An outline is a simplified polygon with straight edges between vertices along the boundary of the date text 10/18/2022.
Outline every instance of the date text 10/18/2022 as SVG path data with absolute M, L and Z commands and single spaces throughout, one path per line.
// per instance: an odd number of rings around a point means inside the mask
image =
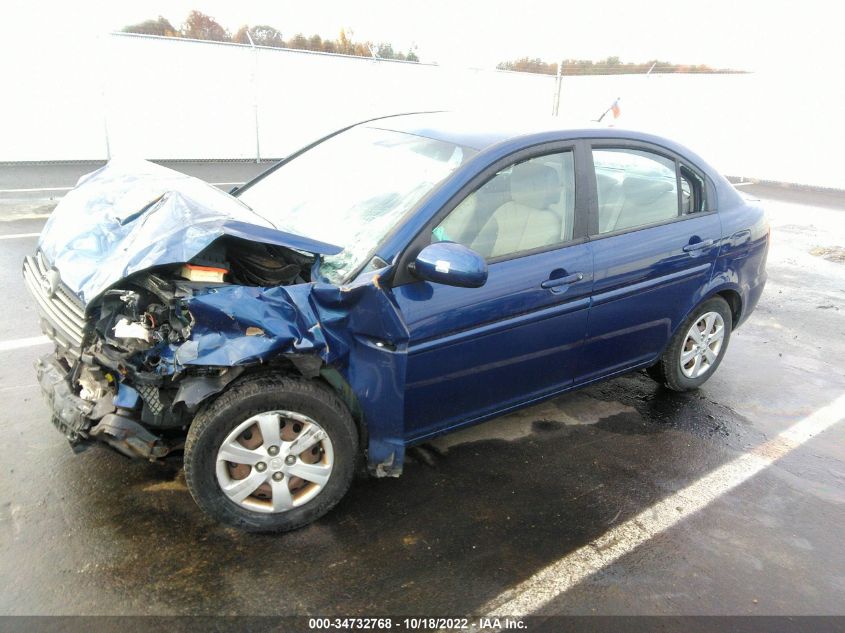
M 478 631 L 523 630 L 527 628 L 526 624 L 521 618 L 499 617 L 481 617 L 477 618 L 459 617 L 455 618 L 433 617 L 408 617 L 397 619 L 387 617 L 377 618 L 308 618 L 308 630 L 459 630 Z

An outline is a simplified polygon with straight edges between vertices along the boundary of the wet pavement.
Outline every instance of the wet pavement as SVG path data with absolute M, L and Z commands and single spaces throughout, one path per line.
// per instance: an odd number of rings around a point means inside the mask
M 0 324 L 0 480 L 0 613 L 4 614 L 459 615 L 474 613 L 506 590 L 761 443 L 845 393 L 845 264 L 811 252 L 845 246 L 845 207 L 805 192 L 800 200 L 784 199 L 776 189 L 758 188 L 771 214 L 773 243 L 769 259 L 770 282 L 752 319 L 734 334 L 724 363 L 700 391 L 687 394 L 668 393 L 639 372 L 587 388 L 412 449 L 403 477 L 389 480 L 358 480 L 338 507 L 318 523 L 284 536 L 247 535 L 212 523 L 196 508 L 185 487 L 178 458 L 159 463 L 134 462 L 101 448 L 74 455 L 50 423 L 35 382 L 32 362 L 50 346 L 2 347 L 2 343 L 39 335 L 34 306 L 19 276 L 20 259 L 34 248 L 35 238 L 0 239 L 0 273 L 5 291 Z M 845 614 L 845 421 L 795 449 L 771 467 L 553 599 L 543 611 L 570 614 Z M 44 220 L 0 221 L 0 236 L 38 232 Z

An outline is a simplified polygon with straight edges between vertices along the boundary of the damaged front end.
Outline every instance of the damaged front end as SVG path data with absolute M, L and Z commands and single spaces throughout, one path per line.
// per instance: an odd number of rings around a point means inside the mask
M 266 245 L 256 245 L 224 239 L 215 243 L 192 262 L 134 274 L 83 307 L 40 251 L 24 261 L 24 277 L 40 308 L 42 329 L 56 344 L 56 351 L 36 361 L 39 382 L 53 413 L 53 422 L 77 450 L 96 440 L 105 442 L 127 456 L 156 459 L 182 447 L 184 433 L 200 404 L 226 387 L 249 366 L 264 361 L 260 342 L 250 354 L 250 344 L 234 340 L 266 338 L 266 330 L 258 325 L 245 325 L 234 316 L 226 320 L 235 325 L 235 331 L 213 318 L 198 326 L 192 310 L 208 312 L 203 305 L 193 306 L 194 300 L 247 282 L 271 284 L 304 283 L 314 258 Z M 214 360 L 209 354 L 225 349 L 225 358 Z M 37 283 L 46 278 L 54 280 L 55 288 L 49 283 Z M 226 260 L 227 250 L 237 256 Z M 275 362 L 285 362 L 282 354 Z
M 53 422 L 78 451 L 98 439 L 128 456 L 156 459 L 182 447 L 185 431 L 201 402 L 224 388 L 250 365 L 266 361 L 267 345 L 236 342 L 232 350 L 233 339 L 267 337 L 259 315 L 251 326 L 236 317 L 237 305 L 228 306 L 229 316 L 217 316 L 197 326 L 191 303 L 198 297 L 234 287 L 272 287 L 308 283 L 320 253 L 336 253 L 339 248 L 280 232 L 233 198 L 197 180 L 140 160 L 127 163 L 114 162 L 82 179 L 55 210 L 41 236 L 38 252 L 23 261 L 23 277 L 39 308 L 42 330 L 57 345 L 55 351 L 36 362 L 39 383 L 52 409 Z M 227 348 L 223 359 L 208 358 L 210 350 Z
M 103 355 L 103 342 L 96 336 L 93 319 L 86 313 L 86 308 L 68 287 L 61 282 L 58 271 L 50 267 L 40 250 L 36 255 L 25 259 L 23 269 L 24 279 L 39 308 L 42 329 L 56 345 L 55 352 L 44 356 L 36 362 L 37 378 L 52 412 L 52 422 L 67 438 L 75 450 L 82 450 L 94 439 L 103 440 L 124 454 L 135 457 L 154 458 L 163 456 L 176 447 L 162 436 L 150 432 L 140 422 L 140 416 L 133 412 L 139 403 L 126 397 L 132 392 L 139 393 L 127 384 L 121 389 L 121 363 L 112 361 Z M 147 412 L 153 411 L 152 399 Z
M 402 412 L 407 331 L 391 298 L 373 281 L 343 289 L 323 281 L 319 275 L 321 256 L 338 254 L 341 248 L 278 230 L 236 199 L 200 181 L 145 162 L 128 164 L 112 163 L 81 180 L 56 208 L 40 238 L 38 252 L 24 260 L 23 273 L 28 289 L 37 302 L 43 330 L 56 345 L 55 351 L 36 362 L 39 382 L 52 411 L 53 423 L 78 451 L 99 440 L 131 458 L 157 459 L 183 447 L 187 429 L 203 404 L 246 373 L 265 370 L 292 372 L 311 378 L 319 376 L 336 389 L 358 420 L 369 425 L 368 456 L 371 470 L 383 476 L 401 473 L 404 446 Z

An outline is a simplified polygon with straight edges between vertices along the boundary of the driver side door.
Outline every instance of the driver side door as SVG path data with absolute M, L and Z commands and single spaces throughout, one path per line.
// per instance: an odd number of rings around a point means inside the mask
M 561 391 L 571 385 L 578 373 L 577 362 L 585 337 L 593 274 L 591 245 L 577 213 L 584 204 L 579 195 L 576 146 L 568 145 L 499 165 L 468 195 L 439 214 L 427 229 L 434 241 L 458 241 L 485 256 L 488 264 L 488 281 L 481 288 L 462 288 L 418 280 L 392 289 L 409 331 L 405 402 L 406 441 L 415 441 L 501 413 L 511 407 Z

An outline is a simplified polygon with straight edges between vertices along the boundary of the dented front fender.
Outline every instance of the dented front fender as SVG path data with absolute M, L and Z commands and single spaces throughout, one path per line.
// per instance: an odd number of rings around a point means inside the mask
M 268 288 L 237 286 L 214 287 L 185 301 L 184 308 L 191 313 L 194 322 L 188 340 L 168 347 L 161 356 L 159 371 L 173 375 L 192 367 L 204 366 L 240 368 L 253 365 L 271 364 L 285 358 L 301 369 L 303 374 L 317 375 L 321 366 L 335 369 L 354 395 L 359 416 L 367 426 L 369 439 L 368 457 L 372 471 L 382 476 L 400 474 L 404 455 L 404 386 L 408 333 L 391 295 L 374 281 L 347 288 L 318 283 Z M 204 379 L 178 393 L 177 398 L 195 407 L 201 399 L 219 391 L 217 382 Z M 317 364 L 307 362 L 306 358 L 319 359 Z

